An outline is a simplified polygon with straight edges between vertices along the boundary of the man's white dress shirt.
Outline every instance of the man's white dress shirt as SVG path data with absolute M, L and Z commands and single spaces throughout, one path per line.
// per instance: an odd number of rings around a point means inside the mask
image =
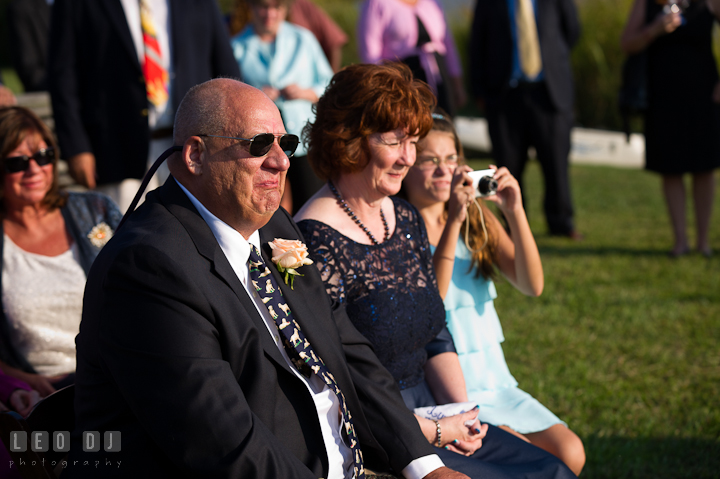
M 149 103 L 148 114 L 148 122 L 151 130 L 158 128 L 173 126 L 176 105 L 172 105 L 172 93 L 174 73 L 174 65 L 172 61 L 171 40 L 171 31 L 169 5 L 169 0 L 147 0 L 150 6 L 157 39 L 161 54 L 161 64 L 168 73 L 168 102 L 161 109 Z M 139 0 L 120 0 L 124 10 L 126 19 L 137 53 L 140 65 L 144 65 L 145 50 L 143 38 L 140 13 Z
M 183 185 L 178 182 L 179 186 L 185 193 L 208 225 L 238 278 L 244 286 L 263 320 L 268 331 L 289 367 L 305 385 L 313 398 L 317 411 L 329 463 L 328 479 L 335 478 L 352 479 L 354 473 L 352 451 L 345 443 L 342 437 L 342 425 L 338 399 L 332 390 L 316 375 L 306 378 L 294 367 L 282 343 L 274 321 L 254 288 L 248 286 L 250 245 L 260 248 L 259 232 L 255 231 L 247 240 L 237 231 L 208 211 Z M 403 469 L 402 474 L 409 479 L 420 479 L 434 470 L 444 465 L 437 455 L 429 455 L 414 460 Z

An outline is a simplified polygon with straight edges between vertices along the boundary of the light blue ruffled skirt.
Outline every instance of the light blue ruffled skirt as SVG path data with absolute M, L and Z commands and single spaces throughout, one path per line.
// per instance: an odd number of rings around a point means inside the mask
M 470 254 L 463 241 L 459 240 L 456 251 L 456 257 L 451 284 L 445 299 L 446 321 L 456 347 L 466 383 L 469 399 L 480 406 L 479 420 L 498 426 L 505 425 L 521 433 L 539 432 L 557 424 L 566 424 L 529 394 L 518 388 L 518 383 L 510 372 L 506 363 L 501 344 L 504 340 L 502 328 L 493 302 L 497 295 L 494 283 L 481 277 L 476 279 L 473 272 L 468 272 L 471 259 Z

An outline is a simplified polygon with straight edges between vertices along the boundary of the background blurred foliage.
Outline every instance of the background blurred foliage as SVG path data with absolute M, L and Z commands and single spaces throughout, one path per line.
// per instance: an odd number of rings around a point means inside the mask
M 576 92 L 576 120 L 579 125 L 596 128 L 621 129 L 621 124 L 617 109 L 617 97 L 621 79 L 621 70 L 625 56 L 620 47 L 620 37 L 634 0 L 599 0 L 589 1 L 585 0 L 578 3 L 579 14 L 582 26 L 582 35 L 572 54 L 572 60 Z
M 619 45 L 619 39 L 633 0 L 576 0 L 583 29 L 583 34 L 572 55 L 576 87 L 576 123 L 584 127 L 620 130 L 621 124 L 617 109 L 617 94 L 620 82 L 620 74 L 624 56 Z M 313 0 L 319 5 L 348 33 L 350 40 L 343 50 L 343 64 L 359 62 L 355 32 L 361 0 Z M 474 0 L 440 0 L 445 5 L 454 4 L 453 10 L 449 14 L 448 20 L 455 37 L 459 52 L 466 71 L 468 62 L 466 46 L 469 36 L 474 4 Z M 0 0 L 0 65 L 5 83 L 15 91 L 21 92 L 22 88 L 10 66 L 5 10 L 10 0 Z M 230 13 L 234 7 L 235 0 L 216 0 L 225 14 Z M 482 114 L 470 102 L 460 113 L 466 115 L 477 115 Z M 715 43 L 716 52 L 720 52 L 720 36 L 716 27 Z M 641 123 L 636 121 L 635 128 L 641 128 Z

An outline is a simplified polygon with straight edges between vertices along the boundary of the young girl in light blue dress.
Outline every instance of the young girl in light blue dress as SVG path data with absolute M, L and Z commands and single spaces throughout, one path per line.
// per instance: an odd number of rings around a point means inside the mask
M 492 279 L 500 272 L 516 289 L 529 296 L 540 296 L 544 285 L 543 272 L 539 253 L 524 211 L 518 182 L 506 168 L 495 169 L 494 178 L 498 182 L 497 194 L 484 198 L 496 204 L 505 217 L 510 230 L 508 234 L 493 213 L 475 195 L 469 167 L 462 162 L 462 147 L 453 125 L 444 112 L 435 112 L 433 129 L 419 145 L 416 163 L 409 171 L 403 183 L 403 189 L 409 200 L 420 212 L 425 222 L 430 242 L 434 249 L 433 260 L 439 288 L 445 304 L 447 325 L 454 339 L 467 388 L 468 399 L 480 405 L 479 419 L 502 428 L 558 456 L 578 475 L 586 461 L 582 441 L 563 421 L 530 395 L 519 388 L 506 363 L 501 346 L 504 336 L 493 302 L 497 295 Z

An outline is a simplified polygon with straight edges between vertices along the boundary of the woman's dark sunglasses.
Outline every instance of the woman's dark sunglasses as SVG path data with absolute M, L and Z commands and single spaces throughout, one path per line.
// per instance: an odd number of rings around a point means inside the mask
M 249 153 L 255 157 L 261 157 L 267 154 L 270 150 L 275 139 L 278 138 L 278 143 L 288 158 L 292 157 L 299 143 L 298 135 L 288 134 L 259 133 L 251 138 L 243 138 L 215 135 L 210 135 L 202 134 L 197 136 L 232 139 L 236 140 L 249 141 Z
M 24 155 L 6 158 L 4 162 L 5 173 L 14 173 L 22 171 L 26 171 L 29 167 L 29 160 L 34 159 L 38 166 L 44 166 L 51 163 L 55 158 L 55 149 L 50 147 L 50 148 L 41 149 L 31 156 Z

